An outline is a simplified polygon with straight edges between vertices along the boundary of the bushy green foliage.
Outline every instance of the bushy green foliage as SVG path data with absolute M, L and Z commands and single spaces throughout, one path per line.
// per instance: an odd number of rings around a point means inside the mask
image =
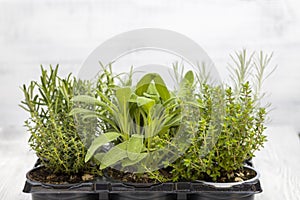
M 73 116 L 68 115 L 72 109 L 73 105 L 71 100 L 73 96 L 75 79 L 71 77 L 71 73 L 67 78 L 63 79 L 58 76 L 58 66 L 47 71 L 41 66 L 41 73 L 40 82 L 32 81 L 28 86 L 23 85 L 22 89 L 25 97 L 21 105 L 30 115 L 29 119 L 25 121 L 25 125 L 28 129 L 31 135 L 29 141 L 30 146 L 32 149 L 40 159 L 44 166 L 56 173 L 65 173 L 67 174 L 81 172 L 84 170 L 86 165 L 84 159 L 86 151 L 84 146 L 80 139 L 76 129 Z
M 149 154 L 166 146 L 174 135 L 181 119 L 180 114 L 179 99 L 168 90 L 163 80 L 158 74 L 153 73 L 149 73 L 140 79 L 136 86 L 132 86 L 130 81 L 125 81 L 129 84 L 111 87 L 113 91 L 109 97 L 102 91 L 98 87 L 96 90 L 97 96 L 83 95 L 79 95 L 74 97 L 72 101 L 87 105 L 85 108 L 77 107 L 72 110 L 73 115 L 81 115 L 87 119 L 99 119 L 102 123 L 98 124 L 99 135 L 92 143 L 89 147 L 86 157 L 86 162 L 91 160 L 93 156 L 100 165 L 100 169 L 105 169 L 121 162 L 123 168 L 131 166 L 144 160 L 144 165 L 148 167 L 153 163 L 153 154 L 149 160 Z M 108 152 L 102 152 L 98 150 L 109 142 L 113 142 L 114 146 L 110 148 Z M 112 76 L 112 72 L 108 73 Z M 89 105 L 93 105 L 89 109 Z
M 172 164 L 173 169 L 172 174 L 173 181 L 182 180 L 196 180 L 203 179 L 217 181 L 227 180 L 233 175 L 234 171 L 242 168 L 245 161 L 254 157 L 254 152 L 262 147 L 267 137 L 262 133 L 266 129 L 265 124 L 267 110 L 267 106 L 261 106 L 259 90 L 263 81 L 266 65 L 269 63 L 271 56 L 260 54 L 255 61 L 253 55 L 246 61 L 246 51 L 241 51 L 237 56 L 238 60 L 234 60 L 236 67 L 232 69 L 233 87 L 229 85 L 224 84 L 224 93 L 219 86 L 214 86 L 206 84 L 202 84 L 198 100 L 201 105 L 200 112 L 201 119 L 199 122 L 199 128 L 190 147 L 187 151 L 184 156 Z M 208 134 L 212 129 L 217 131 L 215 126 L 211 125 L 211 117 L 215 104 L 222 105 L 225 109 L 219 113 L 221 126 L 220 133 L 216 135 L 216 141 L 212 142 Z M 212 145 L 209 152 L 204 152 L 202 147 L 208 144 Z M 212 99 L 216 99 L 216 94 L 222 94 L 221 101 L 215 103 Z M 254 78 L 252 82 L 249 81 L 251 74 Z M 251 67 L 254 67 L 254 71 L 251 71 Z
M 126 170 L 138 163 L 143 171 L 148 170 L 148 175 L 159 181 L 169 181 L 207 179 L 214 181 L 222 181 L 224 176 L 231 176 L 234 171 L 242 168 L 245 161 L 254 157 L 254 152 L 263 147 L 266 137 L 263 133 L 266 128 L 265 123 L 267 112 L 267 106 L 261 105 L 260 101 L 264 95 L 259 92 L 266 74 L 265 70 L 272 56 L 261 54 L 251 54 L 248 58 L 245 50 L 236 54 L 236 58 L 232 57 L 234 65 L 231 69 L 232 84 L 215 85 L 207 82 L 209 75 L 189 71 L 185 74 L 177 72 L 178 68 L 174 67 L 175 76 L 180 88 L 176 91 L 169 90 L 161 76 L 155 73 L 148 73 L 141 78 L 136 85 L 132 85 L 132 71 L 127 74 L 114 74 L 111 65 L 103 66 L 94 85 L 88 81 L 76 80 L 69 75 L 65 80 L 57 76 L 58 67 L 51 69 L 49 73 L 42 68 L 41 82 L 32 81 L 28 87 L 24 85 L 23 90 L 25 98 L 21 106 L 30 113 L 30 118 L 24 123 L 31 134 L 29 142 L 31 147 L 43 163 L 47 167 L 55 172 L 72 173 L 80 172 L 95 165 L 103 169 L 117 165 Z M 153 171 L 151 167 L 161 160 L 164 156 L 171 157 L 178 153 L 182 156 L 173 163 L 164 163 L 164 167 L 168 167 L 171 173 L 170 177 L 163 177 L 159 171 Z M 178 141 L 174 138 L 180 127 L 183 131 Z M 168 147 L 168 152 L 163 152 L 164 147 Z M 127 75 L 126 79 L 120 77 Z
M 266 108 L 260 107 L 257 108 L 253 99 L 254 98 L 248 82 L 244 84 L 243 83 L 241 92 L 238 96 L 234 96 L 231 87 L 226 88 L 224 96 L 225 112 L 222 121 L 221 133 L 216 136 L 216 141 L 212 145 L 209 152 L 203 152 L 202 146 L 204 146 L 207 139 L 207 133 L 211 127 L 210 126 L 210 109 L 212 105 L 210 98 L 215 88 L 205 85 L 206 89 L 204 91 L 204 96 L 201 100 L 204 106 L 201 110 L 201 119 L 199 122 L 199 129 L 195 136 L 191 145 L 184 156 L 172 165 L 174 169 L 172 170 L 174 180 L 183 179 L 187 180 L 208 179 L 215 181 L 222 176 L 226 175 L 230 176 L 234 171 L 243 167 L 245 161 L 254 157 L 254 152 L 262 147 L 267 137 L 262 133 L 266 128 L 264 124 L 266 115 Z
M 113 75 L 111 65 L 105 67 L 100 63 L 102 69 L 94 80 L 80 80 L 79 78 L 74 86 L 74 94 L 72 97 L 71 101 L 73 104 L 72 110 L 69 114 L 75 118 L 75 120 L 77 131 L 86 147 L 89 147 L 95 138 L 111 129 L 111 124 L 104 120 L 109 118 L 110 113 L 107 108 L 108 106 L 104 103 L 100 105 L 97 104 L 97 101 L 103 102 L 110 102 L 113 101 L 113 96 L 114 96 L 116 87 L 117 87 L 115 82 L 118 80 L 118 76 Z M 78 98 L 78 96 L 83 96 L 83 98 Z M 98 115 L 102 116 L 101 120 Z

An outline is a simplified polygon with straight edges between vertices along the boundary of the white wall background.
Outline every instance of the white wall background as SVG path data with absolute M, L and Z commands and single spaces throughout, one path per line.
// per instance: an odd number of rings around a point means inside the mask
M 227 78 L 226 65 L 230 60 L 228 55 L 244 48 L 252 50 L 263 50 L 267 52 L 274 52 L 273 65 L 278 65 L 278 69 L 267 81 L 264 88 L 271 95 L 267 98 L 272 104 L 274 109 L 271 113 L 271 125 L 281 126 L 291 126 L 293 130 L 300 130 L 300 0 L 171 0 L 15 0 L 0 0 L 0 136 L 8 140 L 19 138 L 23 140 L 22 145 L 26 143 L 24 139 L 25 131 L 21 128 L 26 115 L 18 106 L 22 96 L 19 86 L 34 79 L 38 79 L 40 71 L 39 65 L 61 64 L 61 75 L 71 72 L 77 73 L 82 63 L 92 50 L 104 41 L 112 36 L 132 29 L 149 27 L 169 29 L 179 32 L 191 38 L 203 47 L 215 63 L 223 78 Z M 12 181 L 0 187 L 2 193 L 8 190 L 9 185 L 14 185 Z M 5 152 L 6 147 L 0 140 L 0 152 Z M 3 174 L 11 172 L 11 168 L 2 168 Z M 30 170 L 32 163 L 28 163 L 23 166 Z M 23 182 L 18 180 L 19 187 L 22 187 Z M 295 132 L 285 132 L 282 134 L 295 134 Z M 23 177 L 26 170 L 23 172 L 17 178 Z M 20 152 L 26 151 L 20 147 Z M 14 159 L 13 155 L 9 159 Z

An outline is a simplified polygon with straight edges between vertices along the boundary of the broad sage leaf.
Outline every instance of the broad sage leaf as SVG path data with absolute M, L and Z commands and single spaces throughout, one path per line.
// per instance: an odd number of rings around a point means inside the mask
M 94 97 L 87 95 L 79 95 L 72 98 L 73 103 L 74 102 L 78 102 L 94 105 L 102 105 L 102 102 L 97 99 Z
M 120 108 L 122 111 L 127 108 L 126 107 L 126 106 L 130 99 L 132 91 L 131 90 L 129 87 L 124 87 L 122 88 L 118 88 L 116 91 L 116 95 L 118 102 L 120 106 Z
M 155 100 L 149 98 L 143 97 L 137 97 L 136 101 L 138 106 L 138 107 L 142 107 L 145 111 L 149 112 L 154 105 L 155 104 Z
M 93 115 L 97 116 L 97 112 L 96 112 L 92 110 L 81 108 L 75 108 L 71 110 L 69 114 L 70 115 L 82 114 L 87 115 Z
M 111 166 L 116 163 L 122 160 L 127 157 L 127 152 L 126 150 L 128 141 L 123 142 L 111 148 L 103 157 L 101 161 L 100 169 L 104 169 Z
M 141 78 L 139 82 L 137 83 L 135 93 L 139 96 L 143 96 L 144 93 L 147 92 L 149 86 L 153 79 L 155 78 L 156 74 L 154 73 L 149 73 L 147 74 Z
M 122 134 L 115 132 L 108 132 L 103 134 L 102 134 L 93 140 L 93 141 L 87 152 L 86 156 L 85 157 L 85 162 L 89 161 L 97 149 L 103 145 L 107 143 L 117 139 Z
M 171 96 L 169 91 L 166 86 L 164 81 L 163 80 L 160 75 L 156 74 L 155 78 L 154 79 L 155 85 L 158 92 L 160 96 L 163 100 L 163 101 L 167 101 Z
M 143 136 L 141 135 L 135 134 L 130 137 L 130 138 L 127 145 L 127 154 L 129 159 L 133 161 L 137 159 L 139 156 L 144 146 L 143 143 Z
M 143 160 L 143 159 L 147 157 L 148 153 L 140 153 L 135 160 L 131 160 L 128 158 L 123 160 L 122 163 L 122 167 L 125 167 L 133 165 L 138 163 Z
M 142 77 L 141 79 L 137 84 L 135 93 L 140 96 L 143 96 L 144 93 L 148 93 L 147 92 L 152 81 L 154 81 L 156 89 L 162 99 L 165 101 L 169 99 L 171 95 L 165 84 L 165 83 L 159 74 L 155 73 L 149 73 Z

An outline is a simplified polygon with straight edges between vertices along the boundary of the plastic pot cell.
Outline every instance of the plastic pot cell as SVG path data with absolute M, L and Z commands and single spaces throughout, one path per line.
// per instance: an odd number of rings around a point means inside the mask
M 35 167 L 26 174 L 27 179 L 24 187 L 23 192 L 27 193 L 31 193 L 32 199 L 33 200 L 98 200 L 98 194 L 93 191 L 94 183 L 92 182 L 88 182 L 73 184 L 48 184 L 36 181 L 31 179 L 30 177 L 30 173 L 40 168 L 41 167 Z

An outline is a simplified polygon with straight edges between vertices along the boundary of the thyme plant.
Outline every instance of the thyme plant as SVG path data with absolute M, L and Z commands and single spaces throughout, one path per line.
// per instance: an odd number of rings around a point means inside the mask
M 253 54 L 248 58 L 245 50 L 236 54 L 237 59 L 232 57 L 235 66 L 231 68 L 233 86 L 224 84 L 224 92 L 221 92 L 220 87 L 213 86 L 205 83 L 201 84 L 202 89 L 198 96 L 198 101 L 202 106 L 200 109 L 200 115 L 199 128 L 190 147 L 181 159 L 172 164 L 172 181 L 183 180 L 203 180 L 220 181 L 218 182 L 233 180 L 235 171 L 243 168 L 245 161 L 254 157 L 254 152 L 262 148 L 266 140 L 266 136 L 263 133 L 266 128 L 265 124 L 267 112 L 267 105 L 263 106 L 260 104 L 261 96 L 259 93 L 264 78 L 268 76 L 265 70 L 272 56 L 264 55 L 261 51 L 259 55 Z M 216 142 L 208 153 L 204 155 L 201 146 L 205 145 L 206 141 L 211 139 L 206 134 L 211 129 L 215 129 L 215 127 L 210 125 L 213 104 L 212 103 L 216 93 L 221 94 L 223 101 L 218 102 L 224 106 L 224 112 L 220 113 L 221 117 L 221 129 Z

